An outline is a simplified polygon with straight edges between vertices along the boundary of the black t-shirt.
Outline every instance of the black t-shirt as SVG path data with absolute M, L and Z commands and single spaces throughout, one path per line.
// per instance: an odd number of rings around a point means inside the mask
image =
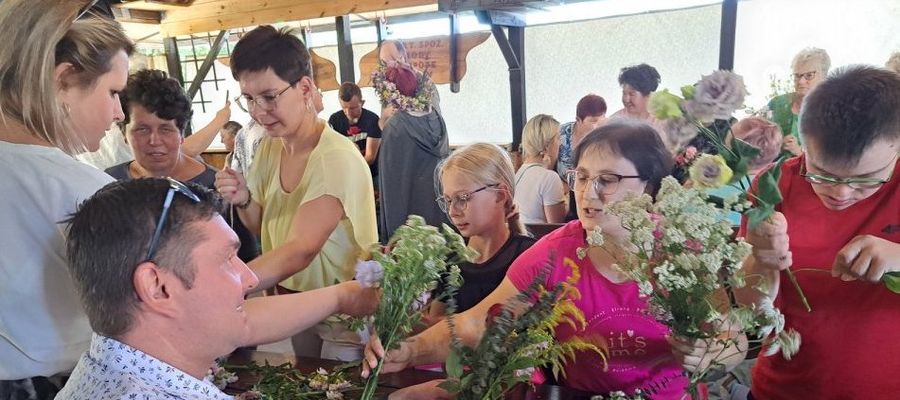
M 366 109 L 362 109 L 362 113 L 356 124 L 351 125 L 346 115 L 343 111 L 338 111 L 331 115 L 328 121 L 332 128 L 336 131 L 346 136 L 357 145 L 361 152 L 365 153 L 366 147 L 366 138 L 372 138 L 379 139 L 383 136 L 378 124 L 379 118 L 376 114 Z M 356 129 L 351 128 L 356 127 Z
M 511 235 L 505 244 L 500 248 L 496 254 L 485 262 L 480 264 L 466 263 L 459 265 L 463 281 L 462 287 L 460 287 L 455 296 L 457 306 L 455 313 L 463 312 L 475 306 L 495 289 L 503 280 L 509 267 L 516 258 L 536 242 L 534 238 L 522 235 Z M 442 283 L 435 291 L 436 295 L 445 291 Z
M 366 109 L 362 109 L 362 113 L 356 124 L 351 125 L 346 115 L 343 111 L 338 111 L 331 115 L 328 121 L 330 126 L 336 131 L 347 137 L 358 147 L 363 155 L 365 155 L 367 138 L 381 139 L 382 133 L 378 123 L 380 118 L 374 113 Z M 377 165 L 377 155 L 376 161 L 369 165 L 373 177 L 378 174 Z

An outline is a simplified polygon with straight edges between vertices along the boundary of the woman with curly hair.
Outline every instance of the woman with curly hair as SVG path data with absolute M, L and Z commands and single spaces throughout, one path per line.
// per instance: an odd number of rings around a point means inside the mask
M 619 76 L 618 81 L 622 88 L 622 99 L 623 109 L 615 113 L 612 117 L 639 119 L 639 120 L 650 121 L 652 118 L 647 108 L 650 94 L 656 91 L 660 83 L 661 79 L 660 75 L 656 69 L 648 64 L 643 63 L 641 64 L 622 68 Z

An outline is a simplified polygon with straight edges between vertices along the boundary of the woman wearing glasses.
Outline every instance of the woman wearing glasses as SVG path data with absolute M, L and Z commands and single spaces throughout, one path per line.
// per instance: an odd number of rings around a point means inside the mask
M 454 152 L 439 166 L 439 180 L 441 195 L 437 199 L 438 204 L 466 240 L 469 247 L 478 252 L 477 258 L 471 263 L 459 265 L 464 283 L 455 296 L 456 312 L 462 312 L 475 306 L 499 285 L 513 261 L 534 243 L 534 239 L 525 235 L 513 202 L 514 194 L 512 163 L 506 151 L 493 144 L 477 143 Z M 433 301 L 429 309 L 428 325 L 435 323 L 445 316 L 446 304 Z
M 355 145 L 318 118 L 321 98 L 313 80 L 310 56 L 304 44 L 289 30 L 277 30 L 270 26 L 260 26 L 243 36 L 232 53 L 231 69 L 235 79 L 239 81 L 242 94 L 237 103 L 267 132 L 257 148 L 248 177 L 227 167 L 216 175 L 216 188 L 235 208 L 245 225 L 260 236 L 263 254 L 249 264 L 260 280 L 259 290 L 276 287 L 279 293 L 306 291 L 353 279 L 355 263 L 377 240 L 373 186 L 368 165 Z M 340 324 L 326 324 L 293 337 L 294 350 L 298 355 L 352 360 L 360 358 L 362 347 L 360 334 L 348 331 Z
M 117 94 L 125 88 L 132 45 L 116 22 L 97 19 L 74 21 L 85 1 L 60 2 L 55 0 L 5 0 L 0 3 L 0 36 L 5 42 L 0 48 L 0 148 L 0 184 L 4 191 L 0 205 L 0 219 L 5 236 L 0 243 L 0 354 L 0 393 L 14 398 L 52 398 L 60 384 L 59 375 L 68 375 L 81 354 L 89 348 L 91 330 L 66 268 L 64 228 L 60 223 L 75 211 L 77 205 L 113 179 L 109 176 L 72 158 L 70 154 L 97 150 L 105 131 L 114 121 L 123 118 Z
M 672 166 L 672 157 L 654 129 L 642 122 L 620 121 L 608 124 L 588 134 L 574 151 L 575 169 L 566 174 L 576 195 L 578 218 L 544 237 L 521 255 L 511 266 L 499 287 L 477 305 L 456 317 L 455 330 L 467 344 L 477 342 L 484 329 L 485 316 L 492 305 L 505 302 L 525 289 L 551 261 L 552 266 L 545 283 L 549 287 L 568 278 L 572 271 L 562 263 L 567 257 L 580 266 L 581 278 L 575 286 L 582 295 L 575 302 L 587 319 L 586 331 L 577 333 L 581 338 L 602 337 L 610 352 L 608 370 L 604 371 L 604 360 L 597 354 L 580 354 L 574 362 L 566 365 L 561 385 L 585 391 L 604 394 L 614 391 L 633 392 L 639 388 L 654 399 L 683 399 L 687 382 L 682 369 L 701 367 L 698 362 L 709 363 L 714 357 L 701 357 L 706 354 L 720 354 L 717 360 L 738 362 L 743 357 L 678 342 L 678 349 L 691 349 L 685 352 L 676 349 L 667 339 L 668 329 L 647 314 L 647 301 L 639 296 L 637 285 L 623 276 L 613 266 L 620 251 L 597 247 L 591 248 L 584 259 L 577 258 L 577 248 L 586 247 L 586 234 L 597 226 L 603 229 L 607 243 L 619 243 L 611 249 L 627 247 L 628 234 L 618 219 L 604 213 L 605 206 L 632 193 L 656 193 L 663 177 L 669 174 Z M 396 371 L 410 365 L 443 361 L 449 352 L 449 326 L 442 322 L 403 343 L 400 349 L 390 352 L 383 367 L 384 372 Z M 400 398 L 419 398 L 424 393 L 440 399 L 433 382 L 394 393 Z M 365 367 L 373 367 L 383 351 L 374 340 L 367 349 Z M 576 333 L 569 326 L 559 326 L 555 339 L 566 340 Z
M 767 105 L 768 113 L 767 118 L 779 125 L 784 135 L 782 157 L 791 157 L 800 155 L 802 151 L 802 143 L 799 128 L 799 114 L 803 99 L 815 86 L 825 78 L 830 67 L 830 57 L 824 49 L 811 47 L 801 50 L 794 58 L 791 65 L 794 87 L 794 92 L 777 96 L 771 99 Z

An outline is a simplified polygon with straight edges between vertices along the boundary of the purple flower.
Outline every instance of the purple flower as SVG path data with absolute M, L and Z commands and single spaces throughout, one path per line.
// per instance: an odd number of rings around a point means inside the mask
M 378 286 L 383 278 L 384 274 L 383 267 L 376 261 L 361 261 L 357 263 L 355 268 L 356 272 L 355 279 L 359 282 L 362 287 L 369 288 Z
M 747 91 L 741 76 L 729 71 L 714 71 L 711 75 L 703 76 L 696 85 L 693 99 L 685 101 L 684 106 L 687 113 L 699 121 L 708 123 L 718 119 L 730 119 L 735 110 L 743 107 Z

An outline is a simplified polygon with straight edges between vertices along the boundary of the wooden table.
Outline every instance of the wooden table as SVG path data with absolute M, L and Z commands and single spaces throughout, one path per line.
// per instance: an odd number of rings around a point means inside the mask
M 310 373 L 319 368 L 329 370 L 344 363 L 338 361 L 304 357 L 298 357 L 291 354 L 283 354 L 239 349 L 229 357 L 227 364 L 244 365 L 254 361 L 262 366 L 267 360 L 270 365 L 279 365 L 289 361 L 294 367 L 304 373 Z M 445 378 L 445 374 L 439 372 L 411 369 L 407 369 L 396 373 L 382 374 L 379 379 L 378 399 L 386 399 L 389 394 L 399 389 L 437 379 Z M 521 385 L 512 390 L 506 398 L 513 400 L 590 400 L 590 394 L 575 390 L 553 385 L 539 385 L 533 390 L 527 386 Z M 250 389 L 254 383 L 251 377 L 239 374 L 239 380 L 227 388 L 229 393 L 239 393 Z M 353 399 L 358 392 L 349 394 L 348 398 Z M 358 379 L 359 373 L 350 373 Z M 362 385 L 360 380 L 356 384 Z

